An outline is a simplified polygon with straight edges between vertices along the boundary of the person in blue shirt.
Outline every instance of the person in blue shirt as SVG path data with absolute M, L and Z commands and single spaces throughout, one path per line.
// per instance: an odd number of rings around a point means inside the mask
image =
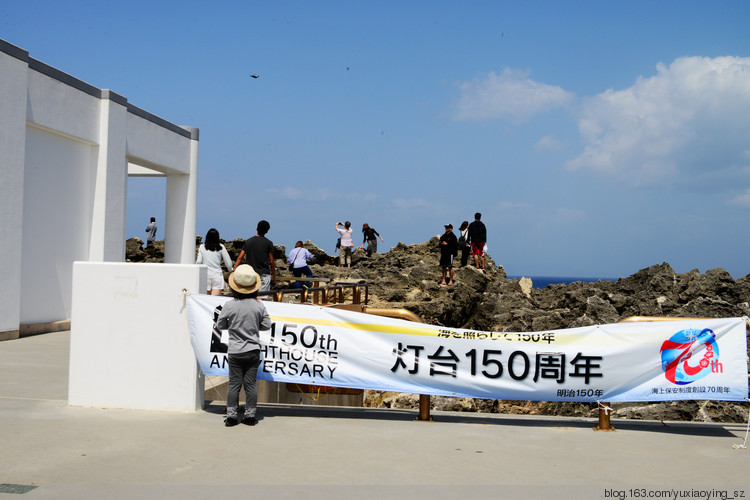
M 146 248 L 152 246 L 155 240 L 157 229 L 155 222 L 155 217 L 151 217 L 150 222 L 147 226 L 145 230 L 146 234 Z

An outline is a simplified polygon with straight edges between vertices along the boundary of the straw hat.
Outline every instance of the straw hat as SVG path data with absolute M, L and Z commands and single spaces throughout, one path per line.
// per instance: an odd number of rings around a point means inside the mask
M 230 274 L 228 279 L 230 287 L 237 292 L 245 294 L 250 294 L 255 292 L 261 287 L 261 281 L 259 276 L 254 270 L 252 266 L 246 264 L 242 264 L 235 269 L 235 271 Z

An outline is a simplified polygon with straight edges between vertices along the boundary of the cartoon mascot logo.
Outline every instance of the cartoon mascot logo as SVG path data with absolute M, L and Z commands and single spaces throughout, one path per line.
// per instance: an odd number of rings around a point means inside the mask
M 662 368 L 665 373 L 665 377 L 671 382 L 678 385 L 687 385 L 704 377 L 710 373 L 719 355 L 719 351 L 714 332 L 709 329 L 698 330 L 694 329 L 687 329 L 678 332 L 662 344 L 660 351 L 661 355 Z

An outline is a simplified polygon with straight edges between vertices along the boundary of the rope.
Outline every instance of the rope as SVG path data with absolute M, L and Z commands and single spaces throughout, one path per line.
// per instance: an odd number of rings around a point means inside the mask
M 300 392 L 304 397 L 316 402 L 320 400 L 322 397 L 326 395 L 327 394 L 323 394 L 323 396 L 320 395 L 320 388 L 317 389 L 317 394 L 315 397 L 309 396 L 302 389 L 298 384 L 294 384 Z
M 736 444 L 731 447 L 734 449 L 746 449 L 747 447 L 748 436 L 750 433 L 750 410 L 748 413 L 748 423 L 746 431 L 746 433 L 743 444 L 739 445 L 740 444 Z
M 611 406 L 606 406 L 600 402 L 601 401 L 597 399 L 597 403 L 599 411 L 600 410 L 604 410 L 605 414 L 609 416 L 609 412 L 612 411 L 612 410 Z
M 181 312 L 186 310 L 187 304 L 186 300 L 187 296 L 191 293 L 185 288 L 184 288 L 180 291 L 178 295 L 182 296 L 182 308 Z M 186 314 L 186 318 L 187 320 L 187 316 Z
M 324 397 L 330 395 L 335 395 L 338 388 L 333 387 L 329 390 L 324 391 L 321 395 L 321 390 L 320 386 L 317 386 L 317 391 L 316 396 L 310 396 L 298 385 L 300 384 L 295 384 L 295 385 L 299 391 L 304 397 L 313 401 L 318 401 Z
M 216 394 L 217 396 L 217 400 L 223 400 L 221 394 L 208 376 L 203 377 L 208 381 L 211 386 L 211 387 Z

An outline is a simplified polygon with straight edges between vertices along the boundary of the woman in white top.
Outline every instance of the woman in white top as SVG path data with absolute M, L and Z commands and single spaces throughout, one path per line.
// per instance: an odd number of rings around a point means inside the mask
M 351 260 L 353 245 L 351 223 L 347 220 L 345 223 L 337 222 L 335 229 L 341 236 L 339 256 L 340 260 L 340 266 L 343 267 L 351 267 Z
M 207 275 L 208 279 L 207 293 L 214 295 L 219 295 L 224 289 L 225 283 L 221 266 L 221 262 L 223 261 L 228 271 L 232 272 L 233 266 L 227 251 L 224 245 L 220 243 L 219 232 L 214 228 L 210 228 L 206 235 L 205 243 L 202 243 L 199 248 L 196 264 L 205 264 L 208 269 Z

